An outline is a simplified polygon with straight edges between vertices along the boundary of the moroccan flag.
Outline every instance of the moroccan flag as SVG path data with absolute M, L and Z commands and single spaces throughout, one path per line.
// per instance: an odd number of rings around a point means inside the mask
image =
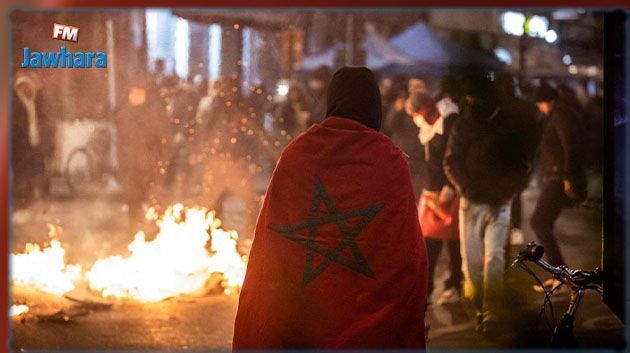
M 401 153 L 386 136 L 351 119 L 332 117 L 312 127 L 289 145 L 283 153 L 273 174 L 257 224 L 236 318 L 233 348 L 425 348 L 424 319 L 427 293 L 426 254 L 424 242 L 419 228 L 418 215 L 411 184 L 409 168 Z

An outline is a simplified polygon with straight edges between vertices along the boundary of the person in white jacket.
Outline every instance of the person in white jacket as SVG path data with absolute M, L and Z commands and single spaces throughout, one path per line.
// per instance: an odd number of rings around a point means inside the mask
M 423 224 L 421 216 L 421 224 L 427 245 L 429 278 L 428 292 L 430 297 L 435 286 L 434 275 L 436 264 L 443 247 L 446 247 L 449 259 L 449 274 L 444 283 L 443 291 L 436 303 L 440 305 L 459 301 L 461 297 L 461 284 L 463 279 L 457 221 L 457 198 L 453 187 L 445 176 L 443 168 L 443 160 L 451 128 L 459 113 L 459 109 L 449 95 L 443 93 L 443 98 L 436 103 L 431 96 L 426 93 L 418 92 L 411 95 L 407 109 L 414 122 L 419 129 L 418 137 L 424 152 L 422 179 L 423 190 L 418 213 L 422 215 L 426 212 L 436 212 L 449 217 L 450 221 L 445 221 L 444 230 L 438 231 L 431 229 L 431 225 Z M 432 206 L 431 210 L 426 209 Z

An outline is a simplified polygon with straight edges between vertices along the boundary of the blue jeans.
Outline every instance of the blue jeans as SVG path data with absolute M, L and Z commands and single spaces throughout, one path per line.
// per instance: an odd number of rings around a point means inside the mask
M 472 301 L 479 314 L 483 315 L 483 321 L 493 320 L 502 301 L 505 260 L 505 246 L 510 226 L 511 206 L 509 200 L 498 206 L 476 203 L 462 197 L 460 201 L 459 222 L 462 263 L 462 270 L 465 279 L 464 288 L 464 295 Z

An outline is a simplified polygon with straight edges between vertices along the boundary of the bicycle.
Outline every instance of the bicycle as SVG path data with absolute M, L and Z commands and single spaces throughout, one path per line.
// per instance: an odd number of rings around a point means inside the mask
M 544 313 L 547 303 L 550 305 L 553 323 L 555 324 L 555 317 L 553 313 L 553 307 L 550 298 L 557 289 L 563 285 L 567 285 L 571 291 L 569 304 L 562 318 L 554 327 L 551 345 L 555 347 L 577 347 L 578 343 L 573 333 L 574 320 L 580 304 L 587 290 L 594 290 L 601 294 L 603 290 L 602 284 L 603 280 L 603 273 L 601 269 L 597 268 L 593 271 L 573 270 L 563 266 L 556 267 L 543 260 L 544 248 L 534 242 L 530 242 L 524 250 L 520 251 L 517 257 L 512 263 L 512 267 L 518 266 L 536 279 L 545 292 L 545 297 L 540 314 Z M 534 263 L 560 281 L 561 283 L 548 291 L 535 273 L 523 262 L 529 261 Z
M 105 175 L 112 173 L 112 167 L 109 158 L 111 149 L 112 139 L 110 131 L 106 128 L 97 128 L 90 137 L 87 143 L 72 150 L 69 154 L 65 164 L 64 173 L 65 179 L 70 191 L 74 195 L 83 195 L 94 189 L 98 189 L 100 183 L 104 182 Z

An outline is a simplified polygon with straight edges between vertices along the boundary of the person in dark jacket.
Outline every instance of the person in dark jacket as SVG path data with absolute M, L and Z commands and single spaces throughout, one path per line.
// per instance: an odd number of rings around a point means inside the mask
M 486 76 L 479 74 L 465 78 L 464 83 L 466 105 L 460 118 L 454 125 L 448 144 L 444 162 L 446 174 L 461 196 L 460 200 L 459 219 L 461 250 L 465 281 L 464 295 L 471 299 L 477 310 L 477 330 L 484 335 L 494 335 L 499 328 L 499 315 L 502 299 L 504 267 L 504 247 L 508 234 L 510 218 L 510 205 L 513 194 L 527 185 L 532 167 L 532 162 L 529 158 L 522 133 L 513 126 L 511 117 L 522 113 L 515 107 L 502 107 L 499 103 L 495 86 Z
M 535 209 L 531 219 L 531 225 L 541 243 L 545 249 L 545 255 L 550 263 L 555 266 L 563 265 L 564 261 L 559 247 L 553 233 L 554 224 L 563 208 L 584 197 L 585 185 L 585 178 L 580 164 L 578 151 L 579 127 L 576 119 L 579 113 L 566 101 L 560 98 L 556 90 L 547 83 L 543 81 L 536 94 L 537 106 L 547 120 L 541 143 L 541 170 L 543 178 L 543 186 Z M 554 281 L 548 281 L 545 285 L 554 285 Z
M 162 139 L 166 136 L 167 124 L 156 103 L 158 101 L 157 94 L 151 90 L 149 79 L 142 75 L 131 79 L 126 102 L 117 115 L 115 121 L 117 132 L 117 137 L 119 165 L 117 177 L 121 185 L 123 198 L 128 208 L 129 222 L 129 230 L 134 233 L 143 227 L 144 219 L 143 204 L 156 198 L 159 185 L 160 175 L 162 175 L 160 161 L 167 156 L 166 144 L 162 144 Z
M 421 200 L 434 199 L 441 208 L 448 209 L 452 202 L 456 201 L 456 192 L 444 173 L 443 162 L 449 136 L 453 125 L 459 116 L 459 109 L 455 101 L 457 96 L 453 77 L 447 76 L 442 83 L 441 99 L 436 103 L 427 93 L 415 92 L 411 98 L 412 108 L 414 112 L 413 119 L 420 130 L 419 138 L 424 150 L 424 158 L 422 178 L 423 192 L 427 196 Z M 446 247 L 449 259 L 449 275 L 444 284 L 444 290 L 436 303 L 440 305 L 459 301 L 461 294 L 461 285 L 462 279 L 460 246 L 457 223 L 456 214 L 447 234 L 434 234 L 424 233 L 429 261 L 428 266 L 429 282 L 428 292 L 430 299 L 434 286 L 434 277 L 435 267 L 443 247 Z M 421 201 L 419 214 L 425 213 L 426 202 Z
M 412 176 L 412 181 L 416 198 L 418 198 L 422 190 L 421 179 L 423 155 L 422 147 L 418 141 L 418 129 L 411 118 L 412 110 L 410 107 L 410 96 L 416 92 L 427 93 L 426 83 L 421 78 L 411 78 L 408 82 L 408 90 L 406 98 L 401 97 L 397 98 L 386 115 L 383 124 L 383 131 L 388 134 L 396 146 L 400 148 L 407 157 Z
M 524 100 L 517 96 L 515 79 L 509 72 L 504 72 L 497 75 L 495 82 L 497 89 L 498 97 L 500 105 L 509 108 L 515 108 L 523 113 L 511 117 L 513 124 L 518 124 L 525 135 L 527 143 L 525 145 L 530 147 L 528 154 L 530 159 L 534 159 L 538 150 L 539 145 L 542 132 L 538 111 L 535 105 Z M 524 241 L 522 230 L 522 205 L 521 194 L 523 190 L 518 190 L 513 197 L 511 205 L 511 227 L 509 239 L 506 246 L 511 244 L 521 245 Z M 509 255 L 506 250 L 507 258 Z
M 173 188 L 173 195 L 179 195 L 183 191 L 176 184 L 182 184 L 180 181 L 189 176 L 189 163 L 192 154 L 191 147 L 195 141 L 196 120 L 195 115 L 198 104 L 192 87 L 187 84 L 182 82 L 176 75 L 171 75 L 162 81 L 163 98 L 166 109 L 166 116 L 170 123 L 172 134 L 172 154 L 169 159 L 165 182 L 167 186 Z
M 46 162 L 51 159 L 54 147 L 52 128 L 46 114 L 47 108 L 43 103 L 42 92 L 38 90 L 35 77 L 29 74 L 20 74 L 15 77 L 12 95 L 12 154 L 13 190 L 14 208 L 19 209 L 27 206 L 36 199 L 42 196 L 46 196 L 49 190 L 50 178 L 46 170 Z
M 286 146 L 290 141 L 301 133 L 306 130 L 310 116 L 309 105 L 309 101 L 307 95 L 304 90 L 299 84 L 293 83 L 289 87 L 285 101 L 276 106 L 274 110 L 274 117 L 276 121 L 276 129 L 279 133 L 278 139 L 282 146 Z

